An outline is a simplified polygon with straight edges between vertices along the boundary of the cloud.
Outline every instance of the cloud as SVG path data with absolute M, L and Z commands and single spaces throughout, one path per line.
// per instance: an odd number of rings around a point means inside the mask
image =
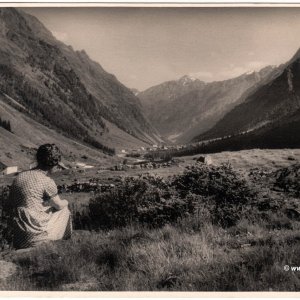
M 267 65 L 265 62 L 259 61 L 251 61 L 247 63 L 246 67 L 250 68 L 251 69 L 255 69 L 257 71 L 261 69 L 262 68 Z
M 222 71 L 219 73 L 219 77 L 223 79 L 227 79 L 236 77 L 248 72 L 258 71 L 267 65 L 267 63 L 260 61 L 250 61 L 240 66 L 236 66 L 232 64 L 231 64 L 227 70 Z
M 244 69 L 246 68 L 240 67 L 230 67 L 229 69 L 222 71 L 219 73 L 219 77 L 222 79 L 227 79 L 236 77 L 248 71 L 248 70 Z
M 241 65 L 237 65 L 230 63 L 227 67 L 220 71 L 215 73 L 206 71 L 202 71 L 193 73 L 190 73 L 189 76 L 194 77 L 207 82 L 223 80 L 225 80 L 237 77 L 243 74 L 261 70 L 264 67 L 268 65 L 267 63 L 260 61 L 250 61 Z

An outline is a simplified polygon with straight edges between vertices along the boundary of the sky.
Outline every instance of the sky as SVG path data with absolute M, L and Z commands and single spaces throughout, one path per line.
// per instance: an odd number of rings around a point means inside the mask
M 148 7 L 122 8 L 103 7 L 85 8 L 23 8 L 24 11 L 35 16 L 52 32 L 55 37 L 76 50 L 84 49 L 91 58 L 99 63 L 108 72 L 113 74 L 124 84 L 130 88 L 135 88 L 141 91 L 166 81 L 178 79 L 185 75 L 190 75 L 207 82 L 232 78 L 249 71 L 258 70 L 267 65 L 278 65 L 290 59 L 300 46 L 300 8 L 223 8 L 219 7 L 209 8 L 153 8 Z

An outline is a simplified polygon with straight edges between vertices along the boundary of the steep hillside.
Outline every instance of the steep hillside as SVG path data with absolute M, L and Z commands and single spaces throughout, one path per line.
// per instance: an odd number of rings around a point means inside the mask
M 58 131 L 67 136 L 77 139 L 102 150 L 111 153 L 115 143 L 106 144 L 106 139 L 110 140 L 110 135 L 108 123 L 117 128 L 119 137 L 123 135 L 134 137 L 136 141 L 151 142 L 156 139 L 154 131 L 142 114 L 139 100 L 135 97 L 133 93 L 123 85 L 112 75 L 108 73 L 97 63 L 90 60 L 84 51 L 78 52 L 58 41 L 51 34 L 37 19 L 18 10 L 9 8 L 0 8 L 0 90 L 17 101 L 15 107 L 37 121 Z
M 272 122 L 246 133 L 233 135 L 223 139 L 219 139 L 205 144 L 200 143 L 200 145 L 195 147 L 194 153 L 215 153 L 225 151 L 235 151 L 258 148 L 263 149 L 284 149 L 289 148 L 291 149 L 300 148 L 300 140 L 299 136 L 300 126 L 300 108 L 297 111 L 290 115 L 284 117 L 279 120 Z
M 248 91 L 275 72 L 275 68 L 271 67 L 267 67 L 258 72 L 253 72 L 248 74 L 244 74 L 236 78 L 218 82 L 205 83 L 197 79 L 185 76 L 177 81 L 171 81 L 151 88 L 138 94 L 143 106 L 145 114 L 160 133 L 172 141 L 181 142 L 189 142 L 193 137 L 210 129 L 229 111 L 244 100 L 244 96 Z
M 74 161 L 81 161 L 83 154 L 88 158 L 90 163 L 94 164 L 109 165 L 116 159 L 106 155 L 99 151 L 80 142 L 66 137 L 56 131 L 45 126 L 35 121 L 27 115 L 14 108 L 7 103 L 7 97 L 0 93 L 0 115 L 2 120 L 9 120 L 11 125 L 11 132 L 1 127 L 0 128 L 0 162 L 1 162 L 7 165 L 16 165 L 21 169 L 28 169 L 31 163 L 35 162 L 35 151 L 40 144 L 47 143 L 56 143 L 62 151 L 63 155 L 63 161 L 67 164 Z M 12 102 L 13 98 L 8 100 Z
M 288 141 L 290 136 L 294 129 L 298 128 L 300 103 L 300 57 L 297 53 L 290 62 L 285 64 L 279 75 L 274 79 L 256 89 L 246 98 L 244 102 L 237 106 L 231 111 L 210 130 L 204 134 L 198 136 L 195 140 L 211 139 L 213 138 L 234 135 L 247 132 L 253 132 L 253 136 L 262 141 L 267 140 L 271 137 L 277 140 L 280 135 L 288 135 L 280 140 Z M 290 142 L 285 145 L 288 146 Z

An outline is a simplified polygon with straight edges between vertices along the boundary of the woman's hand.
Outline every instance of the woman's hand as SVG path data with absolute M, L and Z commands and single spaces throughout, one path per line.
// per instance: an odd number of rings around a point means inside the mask
M 51 206 L 58 210 L 62 210 L 64 208 L 68 206 L 68 201 L 64 199 L 59 199 L 61 198 L 57 195 L 53 197 L 51 197 L 49 202 Z

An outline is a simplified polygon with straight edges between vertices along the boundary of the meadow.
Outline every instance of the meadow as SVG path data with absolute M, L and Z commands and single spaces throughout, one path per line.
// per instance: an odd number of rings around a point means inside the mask
M 216 157 L 213 165 L 202 164 L 191 158 L 183 166 L 181 172 L 165 175 L 144 174 L 124 177 L 119 185 L 108 191 L 94 195 L 87 200 L 91 230 L 75 230 L 71 240 L 52 242 L 33 249 L 16 251 L 5 248 L 1 253 L 2 260 L 13 262 L 17 267 L 17 272 L 11 276 L 0 280 L 0 290 L 125 291 L 298 291 L 300 287 L 300 272 L 290 269 L 286 271 L 283 266 L 299 266 L 300 234 L 300 208 L 299 204 L 300 192 L 300 166 L 297 154 L 283 152 L 271 163 L 256 166 L 250 162 L 257 153 L 252 152 L 248 153 L 247 165 L 242 159 L 243 153 L 236 152 L 232 156 L 225 152 L 222 158 Z M 227 162 L 232 157 L 233 165 Z

